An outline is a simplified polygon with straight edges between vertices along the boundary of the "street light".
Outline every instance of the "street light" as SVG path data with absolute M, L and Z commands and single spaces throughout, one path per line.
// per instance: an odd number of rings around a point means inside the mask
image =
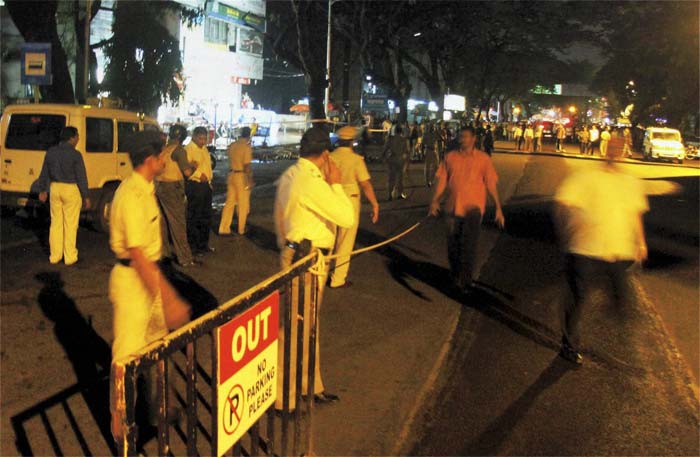
M 575 106 L 571 105 L 568 109 L 568 111 L 572 114 L 574 114 L 577 110 Z
M 627 83 L 631 86 L 634 86 L 635 84 L 633 80 L 631 80 Z
M 414 37 L 418 37 L 421 36 L 422 33 L 421 32 L 417 32 L 413 34 Z
M 521 109 L 517 106 L 513 108 L 513 114 L 517 116 L 518 115 L 521 113 Z

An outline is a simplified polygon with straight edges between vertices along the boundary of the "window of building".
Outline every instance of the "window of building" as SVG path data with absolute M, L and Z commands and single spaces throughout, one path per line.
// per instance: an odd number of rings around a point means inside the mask
M 229 24 L 224 21 L 210 17 L 206 17 L 204 25 L 204 37 L 206 42 L 217 44 L 227 44 L 228 42 Z
M 86 152 L 92 153 L 109 152 L 113 152 L 113 139 L 114 134 L 113 119 L 98 118 L 88 118 L 86 120 Z

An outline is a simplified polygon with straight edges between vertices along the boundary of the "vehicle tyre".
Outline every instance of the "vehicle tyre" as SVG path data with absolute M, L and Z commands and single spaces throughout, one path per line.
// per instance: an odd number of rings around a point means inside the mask
M 678 164 L 683 164 L 684 162 L 684 160 L 679 158 L 680 159 L 676 159 L 675 162 Z
M 109 233 L 109 221 L 112 201 L 116 190 L 116 186 L 109 186 L 104 188 L 98 203 L 94 211 L 95 224 L 94 225 L 96 229 L 104 233 Z

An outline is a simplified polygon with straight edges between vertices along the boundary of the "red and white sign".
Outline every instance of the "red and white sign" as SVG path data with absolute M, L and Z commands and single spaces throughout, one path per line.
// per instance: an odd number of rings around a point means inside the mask
M 231 83 L 236 84 L 249 85 L 251 81 L 250 78 L 239 77 L 235 76 L 231 76 L 230 81 L 231 79 Z
M 218 424 L 218 444 L 217 455 L 221 455 L 228 451 L 276 400 L 279 320 L 279 291 L 275 292 L 248 310 L 217 329 L 218 377 L 218 406 L 217 410 Z

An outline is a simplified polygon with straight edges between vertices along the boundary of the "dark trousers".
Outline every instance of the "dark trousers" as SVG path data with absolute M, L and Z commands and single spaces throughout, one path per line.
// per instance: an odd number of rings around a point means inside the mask
M 599 280 L 606 282 L 616 306 L 621 310 L 633 297 L 627 271 L 634 262 L 630 260 L 609 262 L 594 258 L 569 253 L 566 258 L 566 273 L 567 281 L 573 295 L 573 300 L 565 302 L 561 318 L 562 333 L 563 331 L 562 343 L 570 348 L 577 349 L 580 343 L 578 328 L 582 310 L 587 295 L 592 285 Z
M 156 194 L 163 214 L 162 227 L 163 255 L 168 256 L 171 251 L 170 246 L 172 242 L 172 249 L 179 264 L 184 264 L 192 262 L 192 254 L 188 240 L 186 228 L 187 224 L 187 200 L 185 194 L 185 185 L 184 181 L 177 181 L 175 182 L 157 182 L 156 189 Z
M 482 216 L 479 209 L 473 209 L 467 213 L 464 217 L 460 217 L 451 215 L 447 217 L 448 239 L 448 256 L 452 280 L 458 288 L 464 288 L 470 286 L 473 280 L 473 271 L 476 258 L 476 251 L 480 233 Z
M 193 251 L 197 252 L 201 252 L 208 249 L 209 236 L 211 228 L 212 210 L 212 190 L 209 183 L 205 183 L 192 181 L 187 181 L 186 186 L 186 193 L 188 202 L 187 207 L 187 235 L 189 243 Z
M 394 194 L 397 198 L 401 198 L 401 196 L 404 192 L 404 170 L 405 162 L 392 162 L 390 161 L 388 165 L 389 166 L 388 175 L 388 185 L 389 199 L 394 198 Z

